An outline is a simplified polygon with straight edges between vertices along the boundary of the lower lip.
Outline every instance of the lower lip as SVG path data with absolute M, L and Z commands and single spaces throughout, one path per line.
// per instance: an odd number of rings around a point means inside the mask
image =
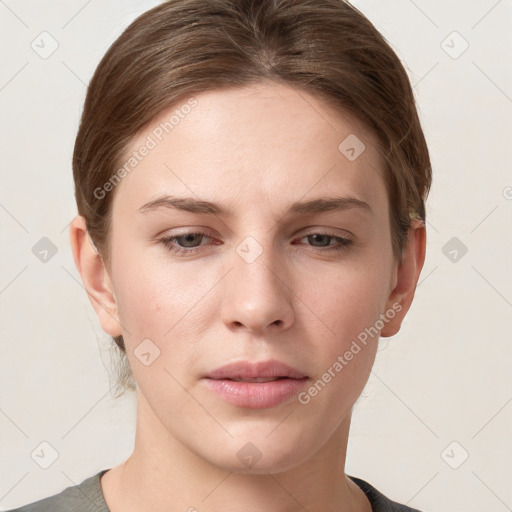
M 217 380 L 208 378 L 204 379 L 209 389 L 228 402 L 241 407 L 256 409 L 268 408 L 273 407 L 287 401 L 291 401 L 304 386 L 308 378 L 306 377 L 300 379 L 295 379 L 289 378 L 266 382 L 242 382 L 225 379 L 221 379 Z

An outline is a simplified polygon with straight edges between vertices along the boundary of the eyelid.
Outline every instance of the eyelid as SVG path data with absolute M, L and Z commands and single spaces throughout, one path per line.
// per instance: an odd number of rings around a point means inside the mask
M 310 227 L 309 231 L 294 239 L 294 241 L 303 239 L 307 237 L 316 235 L 325 236 L 338 241 L 334 245 L 330 244 L 326 246 L 316 246 L 308 244 L 304 244 L 320 253 L 333 253 L 345 251 L 351 246 L 357 245 L 356 241 L 350 237 L 342 236 L 329 229 L 317 227 L 317 228 Z M 179 246 L 175 242 L 177 238 L 189 235 L 198 235 L 204 238 L 215 239 L 206 232 L 190 229 L 189 230 L 162 237 L 158 241 L 170 252 L 179 255 L 194 255 L 206 249 L 200 249 L 204 246 L 208 246 L 208 244 L 201 244 L 197 246 L 188 248 Z M 218 242 L 213 245 L 220 245 Z
M 317 226 L 311 226 L 305 229 L 307 230 L 303 235 L 300 230 L 293 235 L 293 239 L 300 238 L 314 234 L 324 234 L 329 236 L 347 239 L 355 238 L 353 234 L 349 231 L 336 228 Z M 216 238 L 217 234 L 208 234 L 209 229 L 201 226 L 186 228 L 182 231 L 172 232 L 172 234 L 164 232 L 165 233 L 156 237 L 159 238 L 171 238 L 185 236 L 189 234 L 200 234 L 209 238 Z
M 354 237 L 353 233 L 345 229 L 331 227 L 321 226 L 312 226 L 304 229 L 308 230 L 306 234 L 302 236 L 307 236 L 307 234 L 315 234 L 320 232 L 328 234 L 332 236 L 337 236 L 345 238 Z

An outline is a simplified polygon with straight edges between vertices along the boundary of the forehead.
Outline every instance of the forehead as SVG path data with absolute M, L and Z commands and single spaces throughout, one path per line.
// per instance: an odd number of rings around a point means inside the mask
M 114 206 L 127 214 L 149 200 L 163 194 L 194 196 L 199 199 L 220 201 L 231 209 L 276 206 L 309 197 L 329 196 L 334 190 L 358 197 L 380 208 L 386 207 L 386 197 L 381 163 L 374 136 L 352 117 L 334 109 L 317 97 L 291 86 L 272 83 L 261 83 L 240 88 L 205 91 L 184 99 L 162 112 L 133 139 L 122 160 L 128 172 L 115 189 Z

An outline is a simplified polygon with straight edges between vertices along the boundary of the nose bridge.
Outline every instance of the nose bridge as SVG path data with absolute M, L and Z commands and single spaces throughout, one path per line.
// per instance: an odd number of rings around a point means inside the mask
M 229 281 L 223 301 L 222 310 L 224 322 L 233 325 L 243 325 L 253 331 L 261 331 L 272 326 L 288 327 L 292 323 L 293 313 L 290 291 L 288 287 L 283 283 L 284 277 L 279 269 L 283 267 L 278 254 L 273 247 L 272 238 L 268 232 L 261 231 L 261 235 L 248 235 L 237 245 L 233 254 L 231 264 L 232 269 L 228 277 Z
M 243 239 L 238 245 L 235 250 L 236 254 L 233 258 L 233 263 L 235 267 L 238 278 L 255 292 L 259 289 L 263 292 L 267 291 L 276 293 L 271 289 L 279 287 L 275 269 L 279 264 L 269 235 L 262 244 L 254 236 L 250 235 Z M 257 237 L 262 240 L 262 236 Z

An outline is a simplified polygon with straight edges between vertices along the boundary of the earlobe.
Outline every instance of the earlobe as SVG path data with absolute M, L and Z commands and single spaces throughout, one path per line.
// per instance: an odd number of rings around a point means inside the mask
M 385 325 L 381 331 L 380 337 L 389 337 L 398 333 L 402 322 L 412 303 L 420 274 L 424 264 L 426 248 L 426 231 L 425 224 L 420 220 L 413 220 L 408 235 L 408 239 L 403 248 L 402 255 L 402 261 L 396 270 L 396 284 L 389 296 L 386 305 L 386 311 L 395 310 L 393 318 Z
M 103 261 L 98 251 L 88 233 L 84 216 L 77 215 L 70 225 L 70 240 L 74 261 L 92 305 L 98 317 L 99 322 L 106 333 L 112 336 L 118 336 L 122 334 L 118 313 L 118 309 L 111 280 Z

